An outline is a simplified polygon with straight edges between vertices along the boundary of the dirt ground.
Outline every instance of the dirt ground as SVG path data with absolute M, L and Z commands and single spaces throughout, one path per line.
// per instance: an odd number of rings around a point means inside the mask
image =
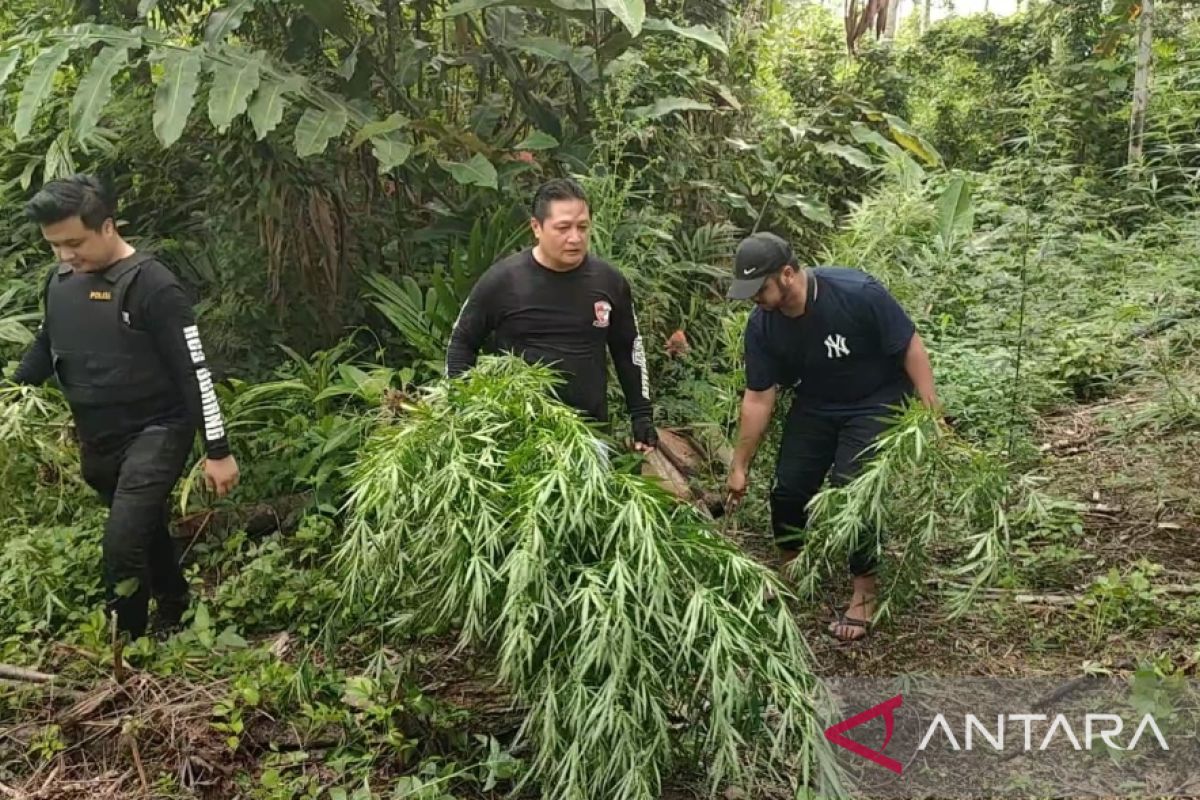
M 1047 602 L 1020 602 L 1002 598 L 980 603 L 963 619 L 947 621 L 937 594 L 930 594 L 863 642 L 844 644 L 821 632 L 848 598 L 849 586 L 829 587 L 821 609 L 805 609 L 798 614 L 813 647 L 821 674 L 888 675 L 917 672 L 947 675 L 1004 675 L 1075 674 L 1087 663 L 1127 667 L 1152 655 L 1167 654 L 1177 665 L 1193 670 L 1200 642 L 1200 495 L 1200 432 L 1174 432 L 1164 436 L 1122 433 L 1123 425 L 1148 398 L 1142 393 L 1077 407 L 1042 419 L 1038 432 L 1045 463 L 1039 472 L 1050 477 L 1046 492 L 1084 505 L 1082 533 L 1074 544 L 1080 559 L 1056 584 L 1045 582 L 1027 593 L 1042 596 Z M 1160 624 L 1122 627 L 1098 638 L 1088 630 L 1089 606 L 1067 601 L 1084 595 L 1092 581 L 1116 568 L 1120 574 L 1136 568 L 1142 559 L 1161 567 L 1150 583 L 1171 593 L 1162 595 Z

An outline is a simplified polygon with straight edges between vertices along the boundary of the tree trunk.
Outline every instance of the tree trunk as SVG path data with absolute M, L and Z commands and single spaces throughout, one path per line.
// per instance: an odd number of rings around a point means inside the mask
M 1129 141 L 1128 162 L 1136 179 L 1143 156 L 1143 140 L 1146 115 L 1150 97 L 1149 81 L 1152 61 L 1152 47 L 1153 0 L 1142 0 L 1137 52 L 1136 70 L 1131 111 Z
M 929 30 L 931 22 L 931 18 L 932 0 L 923 0 L 919 29 L 922 34 Z
M 891 0 L 888 6 L 887 13 L 887 20 L 884 35 L 884 40 L 889 41 L 894 40 L 897 29 L 899 17 L 899 9 L 903 0 Z

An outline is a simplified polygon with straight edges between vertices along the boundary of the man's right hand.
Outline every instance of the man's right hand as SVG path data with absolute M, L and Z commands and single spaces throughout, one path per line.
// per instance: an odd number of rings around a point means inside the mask
M 239 480 L 240 472 L 235 458 L 231 455 L 219 459 L 206 459 L 204 463 L 205 480 L 209 489 L 213 491 L 220 497 L 225 497 L 235 488 Z
M 727 512 L 736 509 L 744 499 L 747 489 L 748 479 L 747 470 L 743 467 L 734 464 L 730 469 L 727 479 L 727 499 L 726 503 Z

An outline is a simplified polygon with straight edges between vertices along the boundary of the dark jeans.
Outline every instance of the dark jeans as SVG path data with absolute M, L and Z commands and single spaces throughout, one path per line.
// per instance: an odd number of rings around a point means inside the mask
M 116 612 L 118 628 L 136 638 L 144 633 L 147 623 L 149 597 L 153 594 L 161 605 L 186 605 L 188 588 L 168 526 L 168 504 L 172 490 L 186 466 L 194 437 L 194 430 L 151 425 L 122 443 L 104 448 L 82 446 L 82 473 L 85 480 L 102 498 L 110 510 L 103 539 L 103 572 L 109 610 Z
M 786 420 L 776 467 L 776 480 L 771 497 L 772 525 L 776 545 L 785 550 L 802 550 L 808 518 L 807 504 L 818 491 L 832 467 L 831 486 L 842 486 L 852 481 L 869 457 L 864 451 L 890 425 L 885 419 L 893 413 L 885 408 L 858 416 L 839 417 L 807 412 L 793 403 Z M 848 561 L 851 574 L 857 576 L 871 575 L 877 566 L 874 554 L 881 531 L 869 531 Z

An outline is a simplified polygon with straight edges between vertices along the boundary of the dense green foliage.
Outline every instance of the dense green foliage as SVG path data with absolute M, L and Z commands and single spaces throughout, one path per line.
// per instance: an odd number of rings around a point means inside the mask
M 861 480 L 817 500 L 815 535 L 798 570 L 801 608 L 835 578 L 866 519 L 885 526 L 886 613 L 895 619 L 933 582 L 964 590 L 942 609 L 963 615 L 988 587 L 1084 587 L 1079 608 L 1093 639 L 1198 614 L 1164 596 L 1150 562 L 1123 571 L 1081 550 L 1081 505 L 1048 489 L 1041 416 L 1133 390 L 1144 401 L 1118 422 L 1121 446 L 1195 436 L 1200 427 L 1198 322 L 1200 19 L 1178 3 L 1159 9 L 1144 164 L 1134 173 L 1126 163 L 1134 27 L 1127 3 L 1035 2 L 1017 16 L 951 18 L 922 32 L 908 19 L 893 42 L 862 42 L 850 60 L 838 21 L 823 8 L 641 2 L 236 2 L 97 0 L 77 3 L 12 1 L 0 6 L 0 297 L 0 364 L 17 358 L 30 337 L 49 254 L 19 206 L 40 181 L 79 169 L 106 173 L 121 191 L 123 228 L 136 244 L 160 250 L 192 288 L 244 482 L 230 501 L 206 496 L 193 470 L 176 499 L 178 515 L 199 530 L 185 561 L 200 602 L 186 631 L 161 647 L 142 641 L 125 655 L 156 682 L 146 698 L 204 694 L 191 748 L 230 769 L 203 772 L 222 797 L 470 797 L 520 784 L 553 797 L 653 796 L 660 785 L 700 776 L 707 787 L 767 780 L 791 793 L 825 769 L 811 711 L 815 665 L 788 606 L 763 604 L 762 586 L 776 581 L 691 510 L 676 506 L 637 477 L 618 423 L 609 469 L 580 422 L 543 396 L 546 374 L 491 365 L 458 384 L 440 381 L 442 350 L 462 298 L 489 263 L 527 242 L 527 196 L 541 179 L 573 173 L 589 188 L 596 225 L 592 245 L 631 279 L 660 423 L 703 427 L 717 441 L 733 435 L 741 384 L 741 333 L 749 308 L 723 301 L 723 277 L 738 236 L 757 228 L 786 234 L 807 260 L 860 267 L 880 277 L 910 311 L 930 351 L 953 433 L 910 411 Z M 112 666 L 97 566 L 103 512 L 82 482 L 62 396 L 52 388 L 0 390 L 0 662 L 59 671 L 76 686 L 97 684 Z M 38 688 L 0 697 L 0 715 L 27 719 L 29 735 L 0 742 L 0 783 L 12 784 L 57 760 L 88 776 L 80 733 L 60 730 Z M 511 725 L 437 695 L 467 661 L 519 702 Z M 295 524 L 264 534 L 206 520 L 281 498 L 296 498 Z M 158 797 L 210 796 L 152 735 Z M 734 527 L 764 531 L 772 442 L 756 461 L 750 498 Z M 666 340 L 683 330 L 689 351 L 668 355 Z M 134 713 L 146 730 L 170 727 Z

